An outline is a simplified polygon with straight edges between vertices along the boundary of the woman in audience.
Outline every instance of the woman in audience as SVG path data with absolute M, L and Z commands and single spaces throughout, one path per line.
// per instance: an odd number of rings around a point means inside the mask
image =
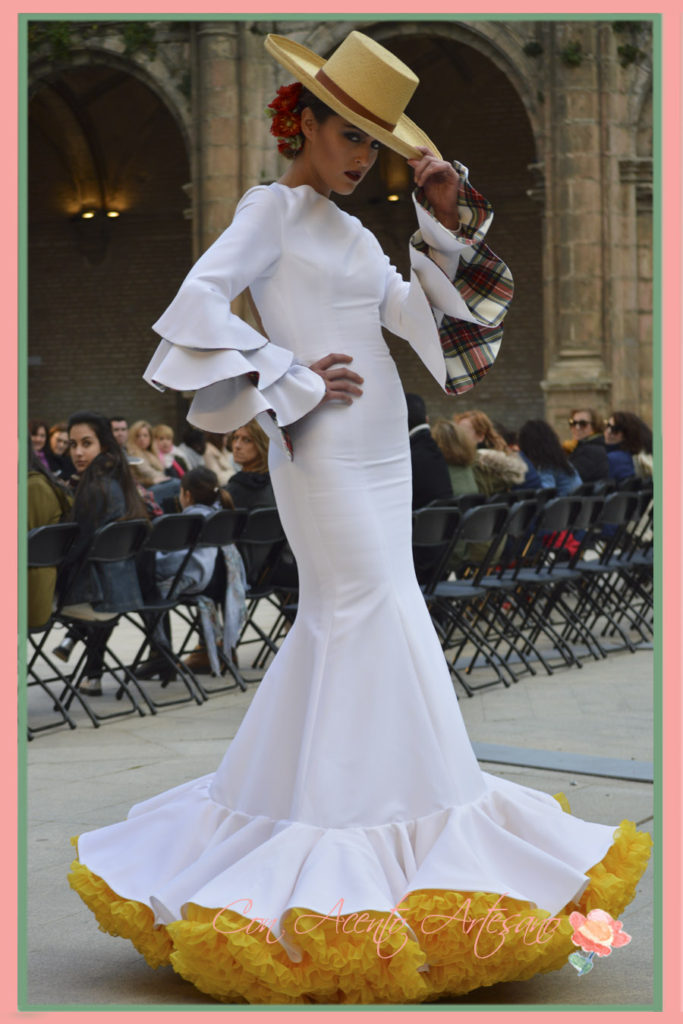
M 153 440 L 153 448 L 167 475 L 180 479 L 187 471 L 188 467 L 180 452 L 174 444 L 174 434 L 172 428 L 165 424 L 159 424 L 154 427 L 152 432 Z
M 76 471 L 69 456 L 69 438 L 66 422 L 61 422 L 52 426 L 49 431 L 47 444 L 45 445 L 44 452 L 51 472 L 57 478 L 66 481 L 70 480 Z
M 582 481 L 588 483 L 607 479 L 609 475 L 609 467 L 603 434 L 604 422 L 601 415 L 593 408 L 581 408 L 572 410 L 569 421 L 572 440 L 563 445 L 568 452 L 570 461 L 581 477 Z
M 634 457 L 639 455 L 644 448 L 644 442 L 641 422 L 635 414 L 628 412 L 616 411 L 608 419 L 604 434 L 606 451 L 609 464 L 609 477 L 618 483 L 636 475 Z
M 58 523 L 68 515 L 72 504 L 72 497 L 65 487 L 47 471 L 36 454 L 31 448 L 29 456 L 27 484 L 27 527 L 29 531 L 38 527 Z M 56 568 L 33 568 L 28 570 L 28 628 L 38 628 L 46 624 L 51 617 L 57 576 Z
M 224 487 L 235 471 L 229 448 L 227 444 L 228 434 L 218 434 L 207 432 L 204 434 L 205 440 L 205 448 L 203 458 L 204 464 L 216 474 L 219 486 Z
M 260 506 L 273 507 L 276 503 L 270 480 L 268 468 L 268 436 L 255 419 L 231 433 L 230 444 L 234 461 L 240 469 L 228 480 L 227 488 L 237 508 L 252 508 Z
M 432 436 L 444 456 L 448 467 L 454 496 L 476 493 L 478 489 L 473 468 L 477 454 L 476 445 L 472 436 L 464 427 L 454 421 L 443 418 L 438 418 L 431 427 Z
M 48 426 L 45 421 L 37 419 L 30 419 L 28 425 L 29 433 L 33 450 L 39 460 L 46 470 L 50 471 L 50 467 L 47 458 L 45 450 L 48 434 Z
M 153 434 L 151 425 L 148 421 L 138 420 L 129 428 L 127 451 L 131 458 L 130 467 L 134 480 L 148 490 L 164 511 L 175 511 L 175 501 L 179 494 L 179 478 L 168 475 L 152 447 Z
M 102 692 L 103 651 L 112 630 L 112 626 L 93 628 L 93 624 L 107 622 L 121 612 L 142 606 L 142 599 L 135 564 L 132 560 L 94 565 L 86 559 L 95 532 L 99 527 L 114 521 L 146 517 L 146 512 L 140 498 L 125 455 L 112 434 L 108 419 L 98 413 L 84 411 L 71 415 L 68 425 L 71 455 L 79 480 L 70 517 L 80 525 L 80 533 L 60 570 L 58 584 L 63 614 L 89 623 L 79 634 L 87 644 L 88 654 L 81 690 L 91 696 L 99 696 Z
M 529 420 L 520 429 L 518 439 L 521 452 L 528 458 L 537 469 L 543 488 L 555 488 L 559 497 L 573 492 L 581 483 L 581 477 L 569 461 L 557 434 L 550 425 L 543 420 Z
M 497 432 L 488 416 L 480 410 L 473 410 L 454 416 L 454 420 L 464 431 L 476 448 L 476 455 L 473 469 L 478 491 L 489 496 L 496 493 L 522 487 L 527 475 L 527 466 L 519 454 L 509 450 L 504 440 Z

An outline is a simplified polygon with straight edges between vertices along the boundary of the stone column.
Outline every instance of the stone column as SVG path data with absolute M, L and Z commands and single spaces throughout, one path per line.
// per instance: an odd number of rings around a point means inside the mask
M 543 155 L 546 206 L 544 260 L 545 379 L 542 383 L 546 398 L 546 416 L 563 437 L 567 434 L 566 419 L 571 406 L 584 405 L 607 411 L 611 386 L 607 358 L 615 323 L 608 315 L 607 283 L 611 272 L 607 234 L 609 205 L 613 185 L 605 138 L 606 113 L 600 47 L 600 23 L 558 23 L 548 22 L 544 26 L 545 151 Z
M 191 190 L 193 224 L 194 258 L 198 258 L 230 223 L 239 199 L 248 188 L 277 176 L 277 153 L 275 141 L 268 147 L 268 125 L 263 109 L 275 93 L 275 64 L 263 48 L 263 37 L 269 29 L 266 23 L 243 21 L 200 22 L 192 27 L 193 123 L 194 127 L 193 178 Z M 249 305 L 244 295 L 232 301 L 233 312 L 252 322 Z
M 214 241 L 231 220 L 241 187 L 239 22 L 201 22 L 192 26 L 193 122 L 194 132 L 192 205 L 194 230 L 193 235 L 195 260 Z

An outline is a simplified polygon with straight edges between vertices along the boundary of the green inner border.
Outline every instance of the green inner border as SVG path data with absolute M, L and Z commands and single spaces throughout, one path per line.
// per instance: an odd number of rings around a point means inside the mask
M 326 13 L 321 15 L 232 12 L 228 14 L 172 14 L 156 17 L 152 14 L 18 14 L 19 72 L 18 184 L 19 222 L 18 255 L 18 409 L 19 413 L 18 524 L 18 635 L 19 639 L 18 848 L 18 1008 L 23 1011 L 109 1011 L 166 1012 L 287 1011 L 291 1012 L 368 1010 L 387 1012 L 406 1010 L 464 1012 L 637 1011 L 663 1009 L 662 863 L 663 697 L 663 662 L 661 638 L 663 545 L 662 358 L 662 13 L 501 14 L 459 13 L 450 17 L 434 14 L 380 14 L 352 12 Z M 27 281 L 27 115 L 28 69 L 27 34 L 30 21 L 101 21 L 165 21 L 248 21 L 301 22 L 344 21 L 366 24 L 384 21 L 403 22 L 533 22 L 650 21 L 653 29 L 653 402 L 655 525 L 654 553 L 655 629 L 653 692 L 655 732 L 653 805 L 654 813 L 654 963 L 652 1004 L 480 1004 L 358 1005 L 250 1005 L 84 1004 L 34 1005 L 27 1002 L 27 853 L 27 753 L 26 646 L 23 639 L 27 632 L 26 523 L 28 384 L 27 343 L 28 290 Z

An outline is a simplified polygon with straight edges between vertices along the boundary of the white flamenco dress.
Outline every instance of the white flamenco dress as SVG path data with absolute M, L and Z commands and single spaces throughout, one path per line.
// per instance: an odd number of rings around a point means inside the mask
M 259 1003 L 416 1003 L 562 966 L 573 947 L 568 912 L 599 907 L 617 916 L 630 899 L 648 858 L 650 840 L 625 821 L 618 828 L 582 821 L 565 812 L 557 799 L 481 772 L 469 742 L 441 649 L 415 577 L 411 551 L 411 472 L 404 393 L 380 325 L 408 339 L 440 382 L 462 391 L 477 375 L 477 359 L 493 362 L 499 340 L 494 291 L 478 297 L 459 272 L 476 251 L 470 238 L 456 237 L 416 204 L 421 231 L 413 238 L 411 283 L 403 282 L 371 233 L 308 185 L 292 189 L 276 183 L 247 192 L 230 227 L 197 263 L 155 328 L 163 339 L 145 375 L 156 386 L 198 390 L 188 419 L 205 429 L 224 432 L 258 416 L 276 439 L 286 427 L 294 458 L 279 443 L 270 444 L 271 478 L 284 527 L 297 560 L 301 600 L 296 621 L 256 692 L 243 722 L 217 771 L 134 806 L 124 822 L 81 835 L 70 881 L 108 932 L 130 938 L 153 966 L 166 962 L 216 1000 Z M 306 366 L 331 352 L 347 353 L 364 381 L 363 395 L 350 406 L 330 403 L 318 408 L 323 380 Z M 444 357 L 438 327 L 445 318 L 483 327 L 476 352 Z M 269 340 L 230 313 L 229 300 L 249 286 Z M 476 931 L 466 921 L 487 916 L 498 924 Z

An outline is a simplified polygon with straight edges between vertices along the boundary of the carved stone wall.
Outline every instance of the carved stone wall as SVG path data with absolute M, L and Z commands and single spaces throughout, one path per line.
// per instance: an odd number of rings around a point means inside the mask
M 71 22 L 69 44 L 60 55 L 49 38 L 39 39 L 29 55 L 32 96 L 47 76 L 53 81 L 77 67 L 105 66 L 137 79 L 153 92 L 174 122 L 189 168 L 179 201 L 191 223 L 191 246 L 185 249 L 185 270 L 228 224 L 240 195 L 251 185 L 276 179 L 283 166 L 270 137 L 263 109 L 287 75 L 264 53 L 263 36 L 271 31 L 287 35 L 325 55 L 354 27 L 371 34 L 416 68 L 422 83 L 408 112 L 438 141 L 444 153 L 471 165 L 473 183 L 491 198 L 497 213 L 490 244 L 509 262 L 517 282 L 517 296 L 508 320 L 500 362 L 462 405 L 481 407 L 513 428 L 531 416 L 545 415 L 565 437 L 567 412 L 577 405 L 633 409 L 650 421 L 652 406 L 652 53 L 649 22 L 582 21 L 238 20 L 141 22 L 131 35 L 122 23 L 102 24 L 95 32 Z M 406 238 L 415 225 L 409 202 L 389 209 L 376 182 L 343 205 L 376 232 L 398 269 L 405 270 Z M 422 391 L 433 414 L 455 410 L 404 345 L 389 341 L 407 390 Z M 150 414 L 170 415 L 168 401 L 151 395 Z M 169 270 L 168 291 L 172 291 L 182 275 L 177 268 Z M 39 414 L 44 396 L 36 392 L 31 414 Z M 140 332 L 149 308 L 140 302 Z M 77 336 L 79 318 L 68 317 Z M 240 299 L 235 310 L 250 316 Z M 82 331 L 93 330 L 85 317 Z

